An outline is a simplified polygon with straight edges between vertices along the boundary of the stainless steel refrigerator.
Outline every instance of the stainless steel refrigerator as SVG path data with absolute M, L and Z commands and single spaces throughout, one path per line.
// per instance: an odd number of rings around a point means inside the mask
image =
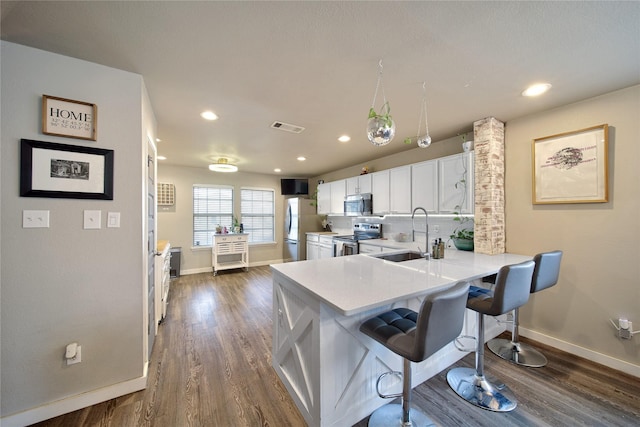
M 316 207 L 312 199 L 298 198 L 287 198 L 285 206 L 284 243 L 284 251 L 283 258 L 285 262 L 297 261 L 306 259 L 306 232 L 318 231 L 322 230 L 321 220 L 316 211 Z

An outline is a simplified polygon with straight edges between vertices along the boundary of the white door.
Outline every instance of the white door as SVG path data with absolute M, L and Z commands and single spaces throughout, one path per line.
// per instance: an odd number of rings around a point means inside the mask
M 156 328 L 155 321 L 155 260 L 157 247 L 156 224 L 156 149 L 151 140 L 148 140 L 147 159 L 147 176 L 146 183 L 147 205 L 147 277 L 147 311 L 146 315 L 147 319 L 147 353 L 148 361 L 150 359 L 155 337 Z

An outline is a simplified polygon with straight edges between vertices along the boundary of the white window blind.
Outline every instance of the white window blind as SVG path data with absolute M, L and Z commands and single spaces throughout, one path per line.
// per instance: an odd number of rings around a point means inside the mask
M 212 236 L 217 226 L 226 226 L 229 230 L 232 226 L 233 216 L 233 187 L 193 185 L 193 246 L 212 246 Z
M 257 189 L 241 188 L 241 223 L 243 224 L 244 232 L 249 233 L 249 243 L 271 242 L 275 242 L 275 192 L 271 189 Z

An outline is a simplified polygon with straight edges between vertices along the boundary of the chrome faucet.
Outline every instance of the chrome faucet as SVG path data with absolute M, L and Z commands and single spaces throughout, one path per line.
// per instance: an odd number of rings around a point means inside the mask
M 428 214 L 426 210 L 422 207 L 416 207 L 412 213 L 412 235 L 414 243 L 415 241 L 415 234 L 416 230 L 415 228 L 414 219 L 416 211 L 421 210 L 424 212 L 425 216 L 425 251 L 420 250 L 419 245 L 418 247 L 420 255 L 426 259 L 430 259 L 429 246 L 428 221 Z

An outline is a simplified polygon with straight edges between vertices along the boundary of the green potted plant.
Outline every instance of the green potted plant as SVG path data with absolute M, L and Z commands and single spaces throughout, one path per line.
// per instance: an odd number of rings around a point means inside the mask
M 392 140 L 395 135 L 395 123 L 390 113 L 389 103 L 385 102 L 382 107 L 380 113 L 376 112 L 373 106 L 369 110 L 367 129 L 367 136 L 371 143 L 377 146 L 387 145 Z
M 453 220 L 459 223 L 450 236 L 455 246 L 458 250 L 473 251 L 474 247 L 474 241 L 473 218 L 467 216 L 463 216 L 458 212 L 456 210 Z M 455 207 L 459 210 L 459 206 Z

